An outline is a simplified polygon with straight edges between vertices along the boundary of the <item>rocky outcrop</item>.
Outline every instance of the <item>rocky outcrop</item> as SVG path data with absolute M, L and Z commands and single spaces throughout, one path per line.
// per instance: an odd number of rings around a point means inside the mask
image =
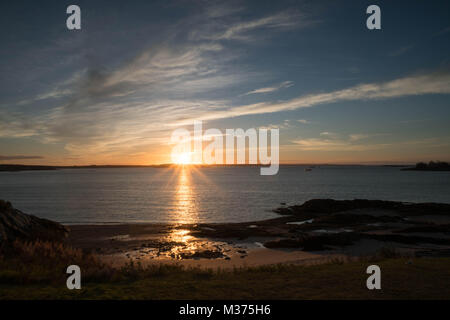
M 373 209 L 392 210 L 397 211 L 400 215 L 405 216 L 426 215 L 430 214 L 437 215 L 450 215 L 450 204 L 438 203 L 407 203 L 394 201 L 374 200 L 361 199 L 347 200 L 321 199 L 313 199 L 303 203 L 302 205 L 297 205 L 286 207 L 279 207 L 273 211 L 281 215 L 285 215 L 306 216 L 308 219 L 323 215 L 352 210 L 363 209 Z
M 8 202 L 0 200 L 0 244 L 8 243 L 18 239 L 28 241 L 38 240 L 36 239 L 51 241 L 62 241 L 68 234 L 68 229 L 60 224 L 49 220 L 36 217 L 35 216 L 26 214 L 16 209 Z

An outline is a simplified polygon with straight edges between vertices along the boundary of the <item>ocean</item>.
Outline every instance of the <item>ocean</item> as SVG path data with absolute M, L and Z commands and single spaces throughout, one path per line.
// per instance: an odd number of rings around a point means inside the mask
M 144 223 L 213 223 L 253 221 L 277 217 L 272 211 L 283 203 L 288 205 L 299 204 L 314 198 L 353 199 L 376 199 L 415 202 L 437 202 L 450 203 L 450 172 L 401 171 L 399 167 L 377 166 L 318 166 L 307 172 L 304 166 L 281 166 L 278 174 L 274 176 L 260 176 L 258 167 L 214 167 L 192 168 L 187 166 L 174 168 L 109 168 L 65 169 L 50 171 L 0 172 L 0 199 L 7 200 L 23 212 L 67 224 Z

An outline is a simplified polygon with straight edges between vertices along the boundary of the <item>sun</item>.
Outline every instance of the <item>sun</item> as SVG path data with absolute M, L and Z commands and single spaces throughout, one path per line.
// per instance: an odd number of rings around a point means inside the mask
M 175 163 L 177 164 L 184 165 L 191 164 L 191 153 L 187 152 L 183 153 L 181 153 L 177 155 L 176 155 L 175 159 Z

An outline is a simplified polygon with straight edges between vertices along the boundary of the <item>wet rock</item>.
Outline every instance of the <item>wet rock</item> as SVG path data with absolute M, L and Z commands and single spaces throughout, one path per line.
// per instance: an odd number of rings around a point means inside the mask
M 224 257 L 223 253 L 220 251 L 204 250 L 206 251 L 200 251 L 192 253 L 190 252 L 183 252 L 179 254 L 179 257 L 183 259 L 193 259 L 200 258 L 213 259 L 220 258 Z
M 281 239 L 264 243 L 265 248 L 300 248 L 306 251 L 316 251 L 327 250 L 331 249 L 330 246 L 346 246 L 354 244 L 354 242 L 360 239 L 362 235 L 355 233 L 338 233 L 334 234 L 314 235 L 303 235 L 297 238 Z

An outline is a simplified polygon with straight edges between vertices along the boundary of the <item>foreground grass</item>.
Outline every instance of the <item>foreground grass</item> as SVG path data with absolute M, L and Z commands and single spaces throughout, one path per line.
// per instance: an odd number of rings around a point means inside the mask
M 9 257 L 0 259 L 0 299 L 450 299 L 450 258 L 391 258 L 381 257 L 350 262 L 335 261 L 327 264 L 308 266 L 281 265 L 229 270 L 209 270 L 169 265 L 155 265 L 144 268 L 139 265 L 131 264 L 119 270 L 112 269 L 102 264 L 92 256 L 83 254 L 79 251 L 45 243 L 30 246 L 18 246 L 14 258 Z M 73 260 L 80 265 L 82 272 L 82 290 L 67 290 L 65 268 Z M 366 267 L 372 264 L 379 265 L 382 273 L 381 280 L 382 290 L 367 290 L 366 285 Z
M 407 264 L 407 259 L 393 259 L 377 262 L 382 271 L 382 290 L 369 291 L 366 287 L 366 269 L 369 264 L 361 262 L 352 262 L 341 264 L 331 264 L 312 266 L 272 266 L 221 272 L 176 268 L 171 267 L 167 272 L 156 273 L 137 280 L 128 279 L 115 281 L 82 283 L 82 290 L 69 290 L 65 288 L 65 283 L 48 285 L 44 284 L 30 284 L 14 285 L 0 284 L 0 299 L 7 299 L 450 299 L 450 259 L 421 258 L 413 260 L 412 264 Z

